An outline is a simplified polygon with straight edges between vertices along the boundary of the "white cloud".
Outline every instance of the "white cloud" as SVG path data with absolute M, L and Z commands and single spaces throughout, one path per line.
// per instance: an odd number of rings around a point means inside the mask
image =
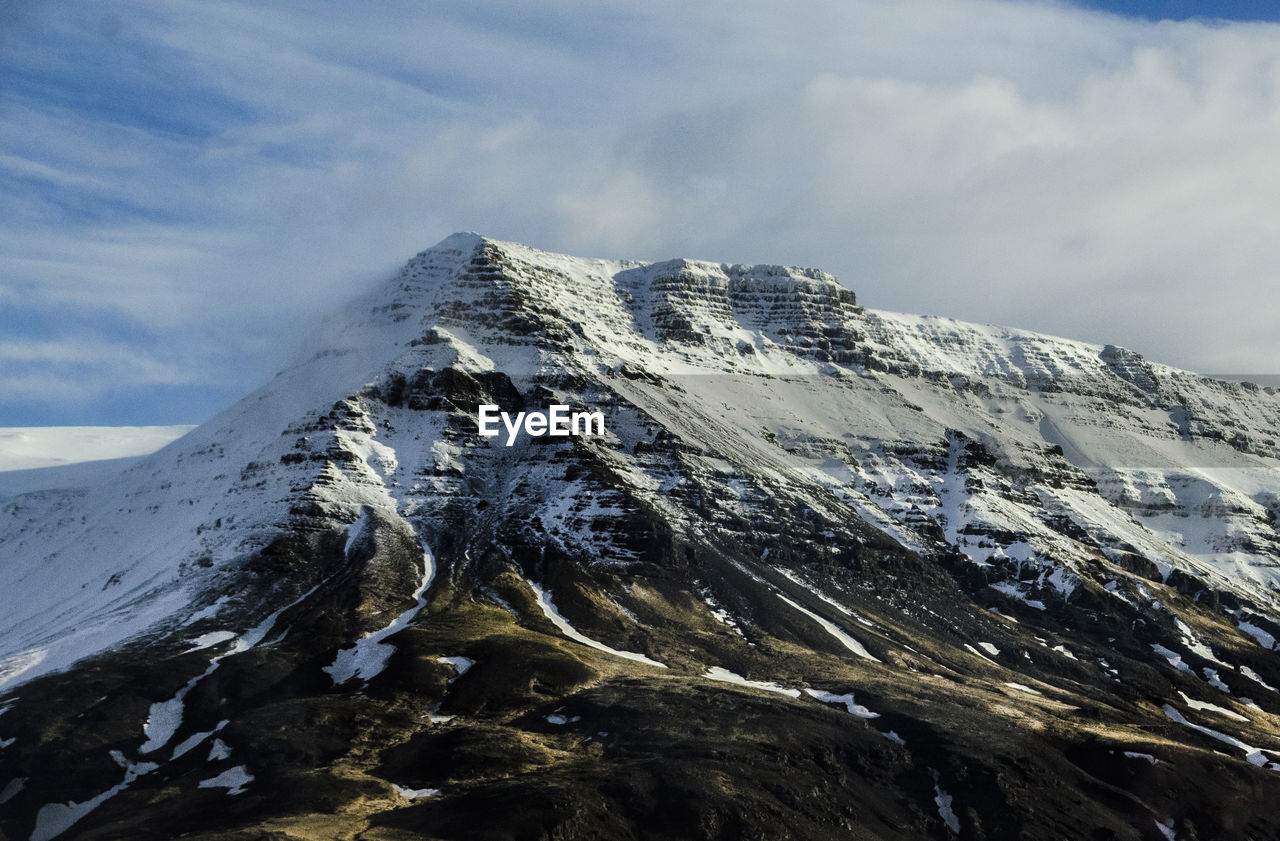
M 17 87 L 0 102 L 0 177 L 17 187 L 0 204 L 10 222 L 0 236 L 5 292 L 36 308 L 99 309 L 170 340 L 162 365 L 194 365 L 196 379 L 242 378 L 245 391 L 282 363 L 299 317 L 322 313 L 448 232 L 464 229 L 590 255 L 812 263 L 837 273 L 870 306 L 945 314 L 1130 345 L 1158 359 L 1204 370 L 1266 371 L 1280 352 L 1270 275 L 1280 260 L 1279 172 L 1271 161 L 1280 141 L 1280 26 L 1149 24 L 1049 3 L 955 0 L 606 4 L 407 5 L 388 11 L 137 2 L 114 6 L 120 26 L 104 27 L 95 6 L 73 4 L 26 19 L 0 46 L 0 61 L 50 81 Z
M 0 342 L 0 390 L 8 400 L 40 403 L 91 400 L 120 390 L 154 386 L 188 385 L 198 373 L 191 368 L 163 360 L 126 344 L 98 340 L 64 339 L 54 340 Z

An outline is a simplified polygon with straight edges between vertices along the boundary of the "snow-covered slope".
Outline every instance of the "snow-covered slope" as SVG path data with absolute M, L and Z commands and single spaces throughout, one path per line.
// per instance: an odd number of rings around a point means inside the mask
M 30 469 L 108 459 L 116 459 L 150 454 L 195 428 L 189 425 L 172 426 L 62 427 L 0 427 L 0 472 Z
M 171 446 L 128 465 L 108 482 L 5 499 L 0 510 L 7 587 L 0 593 L 0 690 L 20 694 L 59 684 L 55 673 L 80 660 L 133 663 L 131 651 L 188 658 L 188 682 L 149 694 L 148 708 L 180 711 L 237 662 L 273 663 L 300 698 L 412 685 L 423 726 L 470 727 L 492 696 L 466 695 L 486 677 L 484 659 L 541 663 L 526 647 L 549 644 L 623 685 L 692 692 L 709 681 L 773 696 L 771 704 L 838 704 L 861 721 L 885 716 L 876 744 L 944 732 L 969 762 L 982 764 L 982 745 L 955 745 L 1009 715 L 1022 723 L 1098 704 L 1104 724 L 1062 725 L 1070 733 L 1119 739 L 1155 725 L 1193 740 L 1206 734 L 1184 726 L 1215 705 L 1241 718 L 1210 729 L 1261 751 L 1239 762 L 1267 771 L 1280 746 L 1280 397 L 1251 385 L 1226 383 L 1156 364 L 1115 346 L 1090 345 L 1006 328 L 872 311 L 823 271 L 691 261 L 648 263 L 580 259 L 460 233 L 412 259 L 403 273 L 347 310 L 335 315 L 295 366 Z M 512 447 L 477 431 L 483 402 L 513 412 L 561 403 L 605 413 L 606 434 L 579 438 L 521 437 Z M 208 721 L 170 738 L 209 738 L 220 722 L 251 714 L 208 691 Z M 520 714 L 559 728 L 577 721 L 557 708 L 521 701 Z M 568 666 L 528 680 L 568 698 L 578 685 Z M 874 687 L 897 710 L 853 702 L 853 685 Z M 943 797 L 937 767 L 917 767 L 924 790 Z M 396 791 L 436 791 L 428 781 L 396 780 Z M 952 767 L 947 804 L 968 778 Z M 529 739 L 526 718 L 502 721 Z M 150 785 L 135 773 L 120 793 Z
M 147 427 L 24 427 L 0 428 L 0 500 L 31 492 L 109 486 L 116 476 L 141 458 L 162 448 L 191 430 L 193 426 L 151 426 Z

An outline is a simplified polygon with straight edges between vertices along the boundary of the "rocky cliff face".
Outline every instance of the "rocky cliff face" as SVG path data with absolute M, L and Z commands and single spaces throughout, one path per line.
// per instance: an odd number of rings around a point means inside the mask
M 1280 835 L 1270 802 L 1280 791 L 1280 546 L 1277 535 L 1280 401 L 1272 391 L 1171 370 L 1132 353 L 1011 330 L 866 310 L 822 271 L 682 261 L 646 265 L 577 259 L 458 234 L 416 257 L 392 283 L 333 320 L 306 357 L 256 394 L 104 485 L 0 499 L 6 585 L 0 602 L 0 832 L 11 838 L 1099 838 L 1259 838 Z M 476 434 L 479 404 L 514 412 L 561 404 L 605 412 L 605 436 L 486 438 Z

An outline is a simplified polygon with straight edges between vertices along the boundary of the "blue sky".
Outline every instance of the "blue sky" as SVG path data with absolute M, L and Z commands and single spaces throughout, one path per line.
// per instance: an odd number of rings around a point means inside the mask
M 1280 12 L 1275 3 L 1264 0 L 1170 0 L 1166 2 L 1145 2 L 1141 0 L 1133 0 L 1133 2 L 1083 2 L 1076 4 L 1082 7 L 1155 21 L 1166 20 L 1181 21 L 1189 18 L 1218 19 L 1247 22 L 1280 20 Z
M 1010 3 L 999 0 L 883 0 L 652 2 L 221 3 L 139 0 L 13 2 L 0 13 L 0 425 L 197 423 L 254 388 L 285 364 L 315 319 L 389 276 L 411 255 L 459 229 L 590 256 L 784 262 L 832 270 L 870 306 L 1000 323 L 1134 348 L 1155 359 L 1202 371 L 1273 373 L 1280 348 L 1273 275 L 1280 263 L 1280 27 L 1270 3 Z

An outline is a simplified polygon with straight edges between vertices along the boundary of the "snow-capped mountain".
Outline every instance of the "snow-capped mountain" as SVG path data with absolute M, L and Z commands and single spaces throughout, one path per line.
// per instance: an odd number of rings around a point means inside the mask
M 0 831 L 14 838 L 842 838 L 1254 838 L 1280 836 L 1267 796 L 1280 792 L 1280 536 L 1280 399 L 1272 389 L 1218 381 L 1152 363 L 1132 352 L 1000 328 L 866 310 L 833 277 L 816 270 L 678 260 L 655 264 L 578 259 L 460 233 L 415 257 L 395 280 L 334 318 L 299 362 L 215 419 L 103 481 L 0 499 L 4 586 L 0 600 Z M 479 434 L 484 405 L 515 415 L 560 405 L 603 415 L 602 435 Z

